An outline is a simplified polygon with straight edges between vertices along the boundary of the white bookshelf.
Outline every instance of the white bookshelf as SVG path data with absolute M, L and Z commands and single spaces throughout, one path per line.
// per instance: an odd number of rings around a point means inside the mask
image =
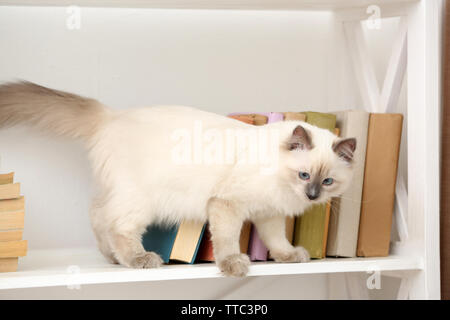
M 19 271 L 12 273 L 0 273 L 0 289 L 11 289 L 62 286 L 94 284 L 178 280 L 212 278 L 224 277 L 214 263 L 203 263 L 190 265 L 182 264 L 173 264 L 154 269 L 132 269 L 108 263 L 95 248 L 77 248 L 75 249 L 54 249 L 30 251 L 28 255 L 21 259 Z M 419 257 L 401 257 L 393 255 L 385 258 L 349 258 L 314 260 L 308 263 L 301 264 L 291 263 L 282 264 L 271 262 L 252 262 L 248 276 L 319 274 L 347 272 L 404 271 L 418 271 L 423 270 L 423 260 Z
M 367 110 L 382 112 L 395 112 L 395 103 L 402 85 L 400 77 L 407 67 L 407 120 L 408 166 L 407 186 L 399 191 L 396 221 L 401 231 L 401 241 L 392 245 L 392 256 L 381 258 L 328 259 L 302 264 L 253 263 L 248 276 L 315 274 L 347 274 L 350 278 L 352 273 L 366 272 L 374 269 L 400 277 L 402 281 L 398 297 L 416 299 L 440 299 L 439 218 L 440 96 L 441 43 L 443 0 L 249 0 L 245 1 L 209 0 L 131 0 L 83 0 L 77 1 L 53 0 L 0 0 L 0 6 L 58 6 L 75 5 L 95 7 L 122 7 L 145 8 L 273 10 L 321 10 L 333 13 L 337 24 L 345 35 L 339 38 L 348 40 L 348 55 L 352 57 L 354 71 L 359 83 L 359 90 Z M 172 265 L 153 270 L 134 270 L 106 263 L 95 248 L 46 250 L 30 250 L 27 257 L 20 259 L 19 272 L 0 274 L 0 289 L 9 289 L 64 286 L 73 281 L 80 284 L 117 283 L 162 280 L 173 280 L 222 277 L 213 264 L 187 265 Z M 378 88 L 360 36 L 357 22 L 368 18 L 367 7 L 376 4 L 381 10 L 382 18 L 402 16 L 403 26 L 393 50 L 383 88 Z M 79 269 L 66 269 L 73 264 Z

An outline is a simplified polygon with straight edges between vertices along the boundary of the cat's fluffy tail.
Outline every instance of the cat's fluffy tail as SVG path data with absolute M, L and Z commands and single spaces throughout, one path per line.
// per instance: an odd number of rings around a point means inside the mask
M 66 136 L 77 138 L 88 139 L 93 136 L 110 112 L 107 108 L 97 101 L 92 99 L 82 97 L 77 95 L 40 86 L 30 82 L 22 81 L 23 82 L 9 83 L 0 86 L 0 128 L 5 127 L 9 127 L 18 124 L 27 124 L 52 133 L 58 135 Z

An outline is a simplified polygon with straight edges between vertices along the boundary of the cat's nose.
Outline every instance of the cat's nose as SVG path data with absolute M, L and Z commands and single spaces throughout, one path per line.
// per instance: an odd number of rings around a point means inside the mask
M 306 194 L 309 200 L 314 200 L 318 198 L 319 196 L 319 194 L 310 194 L 308 193 Z
M 317 199 L 320 195 L 320 186 L 316 183 L 310 183 L 306 186 L 305 193 L 309 200 L 313 200 Z

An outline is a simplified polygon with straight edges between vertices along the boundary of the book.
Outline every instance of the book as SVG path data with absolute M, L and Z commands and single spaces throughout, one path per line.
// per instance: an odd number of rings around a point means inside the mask
M 179 226 L 177 225 L 158 225 L 154 224 L 147 227 L 146 231 L 142 237 L 142 244 L 146 251 L 151 251 L 159 254 L 164 262 L 165 263 L 169 263 L 170 257 Z
M 24 197 L 22 197 L 15 199 L 0 200 L 0 229 L 1 231 L 13 229 L 23 229 L 24 225 L 24 212 L 25 206 Z
M 369 113 L 364 111 L 349 110 L 351 111 L 334 112 L 337 118 L 337 126 L 340 130 L 343 137 L 355 137 L 357 140 L 357 147 L 353 155 L 354 168 L 353 181 L 345 193 L 339 198 L 333 199 L 329 225 L 329 232 L 327 246 L 327 256 L 342 257 L 355 257 L 357 246 L 362 194 L 366 153 L 367 138 L 369 121 Z
M 20 183 L 11 183 L 7 184 L 0 184 L 0 200 L 12 199 L 21 197 L 20 196 Z
M 358 239 L 357 248 L 357 256 L 367 257 L 382 256 L 387 256 L 389 252 L 392 219 L 395 199 L 395 191 L 403 118 L 403 114 L 370 114 L 366 152 L 366 157 L 362 195 L 362 200 Z
M 18 241 L 4 241 L 0 242 L 0 258 L 12 258 L 25 256 L 27 251 L 27 241 L 25 240 L 20 240 Z
M 232 115 L 229 115 L 229 117 L 246 123 L 256 125 L 262 125 L 267 124 L 268 120 L 267 116 L 258 114 L 236 114 Z
M 25 200 L 23 196 L 22 196 L 16 199 L 1 200 L 0 203 L 0 215 L 4 212 L 19 211 L 23 211 L 25 207 Z
M 294 243 L 295 246 L 301 246 L 308 250 L 311 258 L 320 259 L 324 258 L 326 254 L 326 247 L 327 241 L 329 220 L 331 207 L 331 201 L 327 203 L 314 205 L 309 209 L 304 212 L 302 216 L 297 217 L 295 222 Z M 306 116 L 306 122 L 312 125 L 325 129 L 327 129 L 334 133 L 336 125 L 336 115 L 328 113 L 310 112 L 303 112 Z
M 0 185 L 6 184 L 10 184 L 13 183 L 14 173 L 12 172 L 13 173 L 4 174 L 0 174 Z
M 0 200 L 0 231 L 3 232 L 16 229 L 23 229 L 24 227 L 24 219 L 25 201 L 24 197 L 19 195 L 19 198 L 13 199 L 4 199 Z M 9 232 L 8 235 L 2 233 L 3 237 L 9 239 L 11 235 Z M 11 183 L 0 185 L 0 187 L 11 185 L 9 184 Z M 3 181 L 5 181 L 4 176 L 6 175 L 1 175 Z M 12 173 L 8 176 L 12 179 Z M 7 182 L 13 182 L 8 178 Z M 22 231 L 18 230 L 16 231 Z
M 170 256 L 170 259 L 188 263 L 190 264 L 194 263 L 202 237 L 203 236 L 206 224 L 197 222 L 189 221 L 183 221 L 179 227 L 176 236 Z
M 14 229 L 23 229 L 24 227 L 24 211 L 14 211 L 10 212 L 0 212 L 0 231 L 2 231 Z
M 18 257 L 13 257 L 15 258 L 0 258 L 0 273 L 3 272 L 13 272 L 17 271 L 18 265 Z
M 300 112 L 283 112 L 285 122 L 286 121 L 306 121 L 306 116 L 304 113 Z
M 25 200 L 23 196 L 20 196 L 20 183 L 14 183 L 14 172 L 6 174 L 0 174 L 0 272 L 13 272 L 17 271 L 18 265 L 18 258 L 26 255 L 28 244 L 26 240 L 22 240 L 24 221 Z
M 21 240 L 23 235 L 23 230 L 21 229 L 15 229 L 11 230 L 0 230 L 0 241 L 12 241 Z
M 205 232 L 198 251 L 197 258 L 198 261 L 211 261 L 209 262 L 215 261 L 213 250 L 213 245 L 211 239 L 211 234 L 209 229 L 209 225 L 206 226 Z M 240 237 L 240 252 L 247 254 L 250 234 L 251 226 L 251 222 L 245 222 L 242 227 Z
M 266 261 L 268 256 L 268 250 L 260 238 L 256 229 L 254 225 L 252 225 L 250 235 L 248 251 L 249 256 L 251 261 Z M 262 121 L 254 121 L 253 125 L 264 125 L 267 123 L 271 123 L 285 120 L 284 119 L 284 115 L 281 113 L 275 112 L 257 113 L 233 113 L 228 116 L 246 115 L 251 114 L 249 115 L 254 115 L 255 120 L 258 115 L 261 116 L 267 117 L 267 122 L 263 122 L 264 118 L 258 119 Z

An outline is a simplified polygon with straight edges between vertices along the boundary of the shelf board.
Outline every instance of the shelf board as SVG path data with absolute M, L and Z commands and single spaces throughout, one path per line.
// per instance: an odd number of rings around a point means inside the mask
M 150 8 L 161 8 L 200 9 L 232 9 L 255 10 L 330 10 L 352 8 L 363 8 L 373 5 L 384 6 L 382 5 L 400 3 L 415 2 L 418 0 L 245 0 L 241 1 L 233 0 L 80 0 L 76 1 L 70 0 L 0 0 L 0 5 L 5 5 L 52 6 L 67 6 L 74 5 L 94 7 L 127 7 Z
M 190 265 L 180 264 L 168 265 L 155 269 L 132 269 L 107 263 L 96 248 L 77 248 L 79 249 L 31 250 L 26 257 L 19 259 L 19 271 L 10 273 L 0 273 L 0 289 L 10 289 L 76 285 L 135 282 L 210 278 L 218 278 L 223 277 L 216 266 L 212 263 Z M 285 275 L 317 274 L 324 273 L 382 271 L 423 270 L 423 263 L 422 258 L 390 256 L 381 258 L 331 258 L 320 260 L 314 260 L 308 263 L 288 263 L 284 264 L 271 262 L 256 262 L 251 264 L 248 276 Z

